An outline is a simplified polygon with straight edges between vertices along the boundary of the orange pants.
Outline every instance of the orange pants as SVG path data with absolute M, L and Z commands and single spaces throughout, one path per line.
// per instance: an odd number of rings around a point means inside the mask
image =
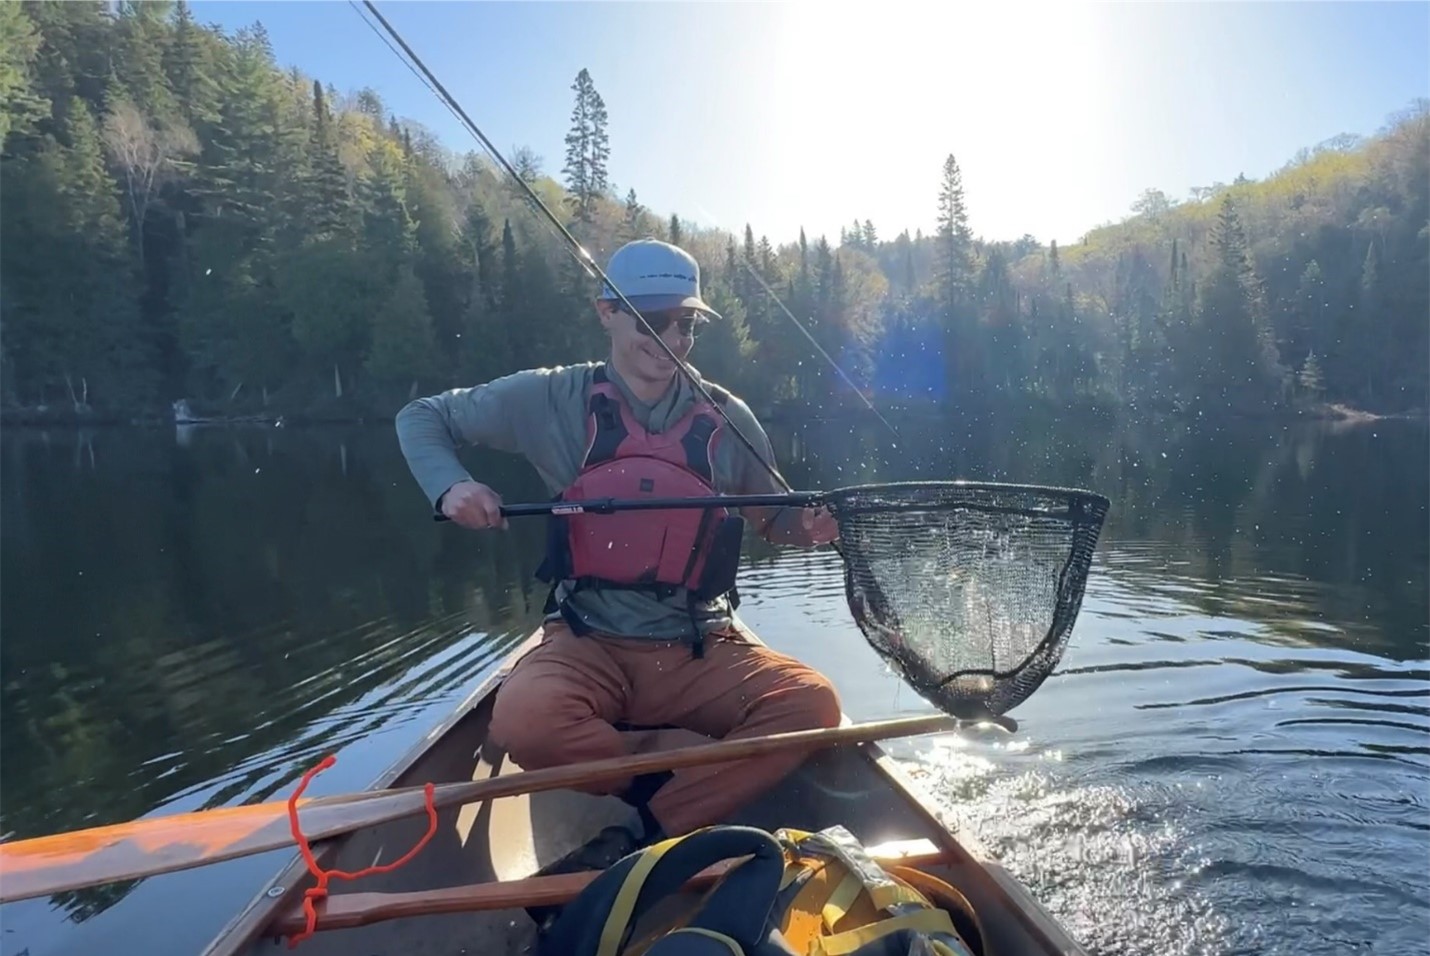
M 497 693 L 490 729 L 492 739 L 526 770 L 626 755 L 639 747 L 613 725 L 620 722 L 642 727 L 674 726 L 709 738 L 728 739 L 838 726 L 842 716 L 838 697 L 829 680 L 805 664 L 753 642 L 737 629 L 707 636 L 704 658 L 694 658 L 689 644 L 591 635 L 577 637 L 560 621 L 546 624 L 539 644 L 518 661 Z M 666 834 L 677 835 L 717 822 L 779 781 L 804 759 L 805 753 L 790 753 L 676 771 L 650 802 L 649 809 Z M 616 780 L 581 788 L 592 793 L 619 793 L 632 781 Z

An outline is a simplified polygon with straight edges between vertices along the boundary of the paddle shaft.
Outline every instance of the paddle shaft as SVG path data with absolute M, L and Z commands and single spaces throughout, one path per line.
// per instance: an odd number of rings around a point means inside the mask
M 330 896 L 315 904 L 316 931 L 354 928 L 388 920 L 409 917 L 565 905 L 575 899 L 603 871 L 588 871 L 400 893 L 361 892 Z M 869 847 L 870 857 L 881 866 L 929 867 L 947 862 L 949 856 L 927 840 L 918 840 L 910 847 L 892 853 L 882 847 Z M 749 857 L 742 856 L 714 863 L 686 882 L 682 889 L 689 891 L 707 888 Z M 302 912 L 295 909 L 272 923 L 264 934 L 275 938 L 304 932 L 307 922 Z
M 147 877 L 296 845 L 289 823 L 287 803 L 282 801 L 134 821 L 110 826 L 0 844 L 0 902 L 36 897 L 112 882 Z M 574 787 L 649 773 L 736 761 L 789 750 L 808 750 L 949 731 L 985 722 L 932 715 L 746 738 L 523 772 L 471 782 L 442 784 L 433 788 L 433 802 L 438 810 L 482 800 Z M 313 799 L 299 804 L 301 829 L 312 842 L 425 813 L 425 788 L 408 787 Z M 1016 726 L 1007 717 L 995 721 L 1007 731 Z

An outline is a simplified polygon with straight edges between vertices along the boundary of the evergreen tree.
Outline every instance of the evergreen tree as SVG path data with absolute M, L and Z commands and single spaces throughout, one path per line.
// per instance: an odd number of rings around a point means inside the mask
M 944 163 L 938 205 L 937 255 L 934 278 L 942 321 L 944 356 L 950 377 L 957 389 L 964 393 L 979 392 L 985 367 L 976 338 L 975 321 L 970 301 L 970 288 L 973 268 L 971 232 L 969 228 L 960 169 L 953 154 L 949 154 Z
M 968 224 L 960 169 L 953 154 L 949 154 L 943 168 L 943 178 L 939 195 L 937 240 L 939 247 L 939 264 L 936 275 L 941 299 L 951 320 L 966 294 L 972 265 L 971 258 L 972 239 Z
M 627 194 L 624 211 L 620 240 L 623 244 L 641 237 L 643 219 L 645 211 L 643 206 L 639 202 L 635 191 L 632 187 Z
M 596 199 L 605 193 L 608 186 L 607 167 L 609 148 L 606 128 L 608 119 L 605 104 L 596 90 L 588 70 L 583 68 L 578 74 L 571 88 L 575 95 L 570 128 L 566 137 L 566 159 L 563 172 L 577 220 L 589 226 L 594 215 Z
M 1211 239 L 1217 258 L 1199 302 L 1198 323 L 1205 337 L 1199 380 L 1203 400 L 1216 406 L 1234 407 L 1250 400 L 1262 402 L 1277 400 L 1279 364 L 1266 321 L 1261 286 L 1250 261 L 1247 237 L 1230 194 L 1224 198 Z
M 346 172 L 339 157 L 336 133 L 320 82 L 313 81 L 313 102 L 308 156 L 310 162 L 306 194 L 307 206 L 307 226 L 314 237 L 336 236 L 351 237 L 354 225 L 354 210 Z
M 520 307 L 521 296 L 519 266 L 515 241 L 510 219 L 506 219 L 503 226 L 502 241 L 500 285 L 500 303 L 504 312 L 510 317 Z
M 42 39 L 33 22 L 18 3 L 0 4 L 0 144 L 4 143 L 11 130 L 23 133 L 30 132 L 34 122 L 47 112 L 48 103 L 36 93 L 34 70 Z
M 179 113 L 192 128 L 199 131 L 218 117 L 218 93 L 213 77 L 215 58 L 210 45 L 205 42 L 207 35 L 195 23 L 190 6 L 185 0 L 179 0 L 175 5 L 171 38 L 163 58 L 164 69 L 169 87 L 173 91 Z
M 406 397 L 416 397 L 421 378 L 431 372 L 434 349 L 432 322 L 427 306 L 425 292 L 409 263 L 398 267 L 396 279 L 385 298 L 372 313 L 371 330 L 365 368 L 381 386 L 401 385 L 409 381 L 413 383 Z
M 118 15 L 114 29 L 119 54 L 112 59 L 114 78 L 120 84 L 124 96 L 130 100 L 146 115 L 165 119 L 177 113 L 176 100 L 163 64 L 170 41 L 168 28 L 164 21 L 168 4 L 151 0 L 124 0 L 116 5 Z

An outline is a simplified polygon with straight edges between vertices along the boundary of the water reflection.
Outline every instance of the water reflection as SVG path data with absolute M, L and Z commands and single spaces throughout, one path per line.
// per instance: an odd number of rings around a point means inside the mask
M 1404 864 L 1423 843 L 1430 695 L 1427 671 L 1427 436 L 1422 426 L 1205 428 L 1185 423 L 1064 422 L 1027 415 L 899 421 L 899 441 L 875 424 L 828 422 L 771 430 L 785 473 L 795 488 L 825 488 L 871 481 L 950 477 L 1087 486 L 1114 501 L 1080 623 L 1062 670 L 1018 712 L 1026 732 L 1015 748 L 968 741 L 937 753 L 905 752 L 944 799 L 1099 952 L 1242 951 L 1277 942 L 1234 928 L 1268 892 L 1303 903 L 1332 895 L 1317 880 L 1348 879 L 1356 903 L 1344 933 L 1368 932 L 1377 914 L 1401 912 L 1418 879 Z M 479 536 L 433 522 L 385 427 L 46 431 L 8 429 L 0 445 L 0 577 L 5 617 L 0 653 L 0 833 L 17 837 L 281 795 L 326 751 L 349 755 L 313 786 L 317 793 L 359 788 L 535 625 L 545 593 L 533 576 L 545 532 L 541 519 L 514 520 L 508 533 Z M 856 719 L 926 707 L 873 659 L 844 608 L 838 558 L 827 552 L 782 551 L 752 540 L 741 579 L 745 615 L 771 642 L 830 672 Z M 546 492 L 522 461 L 467 451 L 468 466 L 511 500 L 541 500 Z M 129 906 L 127 884 L 52 901 L 76 920 Z M 1295 843 L 1297 826 L 1348 849 L 1358 820 L 1365 866 Z M 1295 888 L 1276 866 L 1308 875 Z M 1152 914 L 1139 931 L 1128 907 Z
M 529 624 L 537 601 L 525 557 L 540 538 L 540 526 L 515 527 L 507 540 L 441 533 L 379 435 L 212 430 L 190 437 L 186 448 L 161 431 L 107 431 L 86 438 L 100 468 L 64 453 L 47 433 L 9 433 L 4 443 L 4 526 L 3 759 L 8 769 L 3 782 L 3 831 L 22 836 L 133 818 L 195 786 L 216 786 L 205 805 L 272 794 L 324 743 L 293 739 L 299 729 L 331 741 L 320 717 L 335 721 L 361 702 L 376 709 L 361 720 L 345 720 L 342 733 L 358 737 L 392 716 L 390 700 L 445 689 L 417 666 L 473 633 L 520 634 Z M 506 645 L 495 639 L 458 662 L 443 679 L 455 687 Z M 352 440 L 367 445 L 367 456 L 344 451 Z

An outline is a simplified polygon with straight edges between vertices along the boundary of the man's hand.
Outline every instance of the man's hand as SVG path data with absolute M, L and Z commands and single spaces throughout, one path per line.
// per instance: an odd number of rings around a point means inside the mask
M 445 492 L 441 500 L 441 511 L 446 517 L 465 528 L 479 530 L 499 527 L 506 530 L 508 523 L 500 511 L 502 502 L 500 496 L 489 487 L 479 482 L 469 480 L 457 483 Z
M 821 545 L 831 543 L 839 538 L 839 529 L 837 521 L 826 507 L 802 508 L 801 523 L 811 545 Z

